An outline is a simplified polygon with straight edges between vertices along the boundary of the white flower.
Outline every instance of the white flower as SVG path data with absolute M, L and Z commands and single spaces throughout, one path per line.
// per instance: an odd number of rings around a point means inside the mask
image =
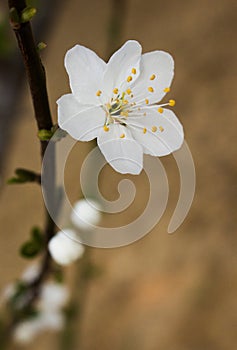
M 101 218 L 101 212 L 97 209 L 102 209 L 98 207 L 98 203 L 90 199 L 89 201 L 85 199 L 81 199 L 74 204 L 73 209 L 71 215 L 71 220 L 74 225 L 78 228 L 84 230 L 89 230 L 93 228 L 92 225 L 96 225 L 100 222 Z
M 68 288 L 62 285 L 53 283 L 54 282 L 49 282 L 44 284 L 40 294 L 38 303 L 37 303 L 39 314 L 35 318 L 21 322 L 16 328 L 14 332 L 14 339 L 17 343 L 22 344 L 27 344 L 33 341 L 35 337 L 41 333 L 46 330 L 58 331 L 64 328 L 65 321 L 65 317 L 61 310 L 65 306 L 69 299 L 69 292 Z
M 16 342 L 23 345 L 23 344 L 27 344 L 33 341 L 33 340 L 42 330 L 42 324 L 40 319 L 36 318 L 36 319 L 25 321 L 19 324 L 15 329 L 13 334 L 15 342 Z
M 163 106 L 174 106 L 175 101 L 170 99 L 168 103 L 156 105 L 169 90 L 173 75 L 174 63 L 170 54 L 162 51 L 157 51 L 141 54 L 141 47 L 139 43 L 131 40 L 126 42 L 118 51 L 113 54 L 107 64 L 92 51 L 85 47 L 77 45 L 68 51 L 65 57 L 65 66 L 69 76 L 72 93 L 62 96 L 58 101 L 58 122 L 60 127 L 68 132 L 73 138 L 83 141 L 87 141 L 97 138 L 98 145 L 105 158 L 116 171 L 123 173 L 139 174 L 142 169 L 143 163 L 143 153 L 150 154 L 154 156 L 164 156 L 180 148 L 184 138 L 182 126 L 173 112 Z
M 48 245 L 48 248 L 51 255 L 54 260 L 60 265 L 68 265 L 80 258 L 83 255 L 84 251 L 84 246 L 77 241 L 77 237 L 76 233 L 72 230 L 68 229 L 63 230 L 65 231 L 59 231 L 50 241 Z
M 68 288 L 60 284 L 52 283 L 53 282 L 49 282 L 45 284 L 44 284 L 40 294 L 40 306 L 41 310 L 50 311 L 54 311 L 59 310 L 63 307 L 65 306 L 69 299 L 69 292 Z

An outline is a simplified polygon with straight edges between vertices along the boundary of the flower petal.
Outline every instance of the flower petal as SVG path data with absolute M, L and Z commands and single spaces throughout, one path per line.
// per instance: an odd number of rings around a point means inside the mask
M 97 139 L 98 145 L 105 158 L 110 165 L 117 171 L 123 174 L 129 173 L 132 174 L 138 174 L 141 172 L 143 165 L 143 152 L 142 148 L 133 138 L 128 128 L 118 124 L 110 124 L 108 132 L 101 132 Z
M 58 106 L 58 123 L 61 129 L 65 130 L 74 138 L 83 141 L 88 141 L 93 139 L 97 137 L 100 131 L 104 124 L 105 117 L 105 113 L 103 109 L 98 106 L 84 105 L 79 102 L 72 94 L 63 95 L 57 102 Z
M 89 49 L 83 46 L 76 45 L 66 53 L 65 60 L 65 65 L 70 81 L 70 86 L 72 91 L 80 102 L 84 104 L 91 104 L 98 105 L 102 104 L 102 101 L 107 100 L 107 96 L 103 98 L 103 93 L 101 96 L 97 96 L 97 92 L 101 90 L 101 84 L 106 66 L 106 63 L 102 59 L 98 57 L 96 53 Z
M 139 69 L 140 64 L 141 54 L 142 49 L 140 44 L 136 41 L 132 40 L 129 40 L 117 51 L 113 54 L 108 62 L 104 77 L 104 87 L 107 92 L 110 96 L 114 88 L 117 88 L 123 92 L 135 82 L 139 75 L 140 67 Z M 131 81 L 127 81 L 128 76 L 132 78 Z
M 148 107 L 143 109 L 147 115 L 143 117 L 129 117 L 127 120 L 128 125 L 135 140 L 140 143 L 143 147 L 144 153 L 153 155 L 154 156 L 163 156 L 171 153 L 180 148 L 183 142 L 184 138 L 183 128 L 178 119 L 172 111 L 168 109 L 164 109 L 162 114 L 157 111 L 157 108 L 154 107 L 150 108 Z
M 140 73 L 139 80 L 138 78 L 135 85 L 133 88 L 134 102 L 144 102 L 147 98 L 150 104 L 160 101 L 166 93 L 163 89 L 169 88 L 174 74 L 174 62 L 172 57 L 169 53 L 162 51 L 155 51 L 143 54 L 141 60 Z

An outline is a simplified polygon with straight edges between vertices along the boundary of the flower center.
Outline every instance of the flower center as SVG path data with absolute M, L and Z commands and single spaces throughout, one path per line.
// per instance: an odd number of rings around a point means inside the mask
M 131 90 L 129 89 L 121 94 L 118 93 L 118 89 L 116 88 L 112 91 L 115 95 L 115 97 L 111 98 L 111 101 L 104 106 L 104 109 L 106 113 L 105 126 L 107 126 L 114 123 L 118 123 L 124 126 L 126 126 L 126 120 L 130 111 L 128 108 L 129 106 L 128 100 L 126 100 L 126 94 L 130 94 Z

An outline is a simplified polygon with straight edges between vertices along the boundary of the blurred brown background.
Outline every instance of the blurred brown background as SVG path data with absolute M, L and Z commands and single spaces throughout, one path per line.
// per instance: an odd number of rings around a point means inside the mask
M 134 350 L 234 350 L 237 345 L 237 264 L 236 251 L 237 247 L 236 226 L 237 169 L 236 128 L 236 64 L 237 2 L 230 0 L 173 1 L 139 0 L 127 0 L 117 13 L 122 26 L 122 38 L 115 48 L 128 39 L 136 39 L 142 44 L 144 52 L 159 49 L 170 52 L 175 58 L 176 72 L 170 95 L 178 101 L 175 110 L 185 128 L 186 139 L 191 149 L 196 166 L 197 186 L 194 203 L 186 220 L 174 235 L 167 235 L 167 227 L 178 198 L 179 180 L 176 164 L 172 156 L 162 159 L 170 182 L 170 197 L 166 213 L 152 232 L 141 240 L 127 247 L 116 249 L 91 249 L 92 260 L 102 271 L 102 275 L 89 283 L 84 302 L 81 337 L 74 349 L 89 350 Z M 13 174 L 15 168 L 20 166 L 38 170 L 40 166 L 39 151 L 28 88 L 24 87 L 21 101 L 17 105 L 17 119 L 11 126 L 11 135 L 5 153 L 4 173 L 0 195 L 1 245 L 1 258 L 0 271 L 2 288 L 18 276 L 27 264 L 18 254 L 18 247 L 27 236 L 31 226 L 42 222 L 41 192 L 35 185 L 15 186 L 5 186 L 5 180 Z M 77 43 L 88 46 L 105 59 L 107 54 L 108 31 L 113 1 L 105 0 L 71 0 L 62 4 L 52 21 L 50 33 L 39 39 L 47 42 L 48 47 L 42 55 L 47 73 L 49 95 L 55 122 L 56 120 L 56 99 L 69 90 L 68 80 L 63 64 L 64 52 Z M 143 175 L 132 178 L 138 189 L 136 201 L 123 216 L 108 216 L 109 224 L 116 226 L 137 216 L 145 205 L 147 187 Z M 80 165 L 90 148 L 90 144 L 82 143 L 72 156 L 74 164 L 67 176 L 67 188 L 73 201 L 77 198 Z M 118 195 L 117 184 L 122 177 L 106 166 L 101 181 L 103 194 L 112 201 Z M 48 334 L 29 347 L 35 349 L 59 349 L 59 339 L 53 334 Z M 75 265 L 67 271 L 70 281 L 74 278 Z M 73 328 L 77 331 L 78 320 Z

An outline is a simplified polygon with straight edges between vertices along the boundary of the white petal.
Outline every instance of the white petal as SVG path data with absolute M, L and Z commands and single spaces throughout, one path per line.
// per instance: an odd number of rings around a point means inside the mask
M 96 91 L 101 90 L 101 84 L 106 66 L 106 63 L 102 59 L 98 57 L 96 53 L 89 49 L 83 46 L 76 45 L 66 53 L 65 60 L 65 66 L 69 76 L 71 89 L 81 103 L 88 104 L 92 104 L 96 105 L 101 104 L 102 94 L 100 98 L 96 95 Z
M 143 153 L 142 148 L 133 138 L 130 132 L 127 127 L 122 126 L 118 124 L 111 124 L 109 132 L 102 132 L 97 139 L 99 147 L 105 158 L 110 165 L 117 171 L 123 174 L 129 173 L 132 174 L 138 174 L 141 172 L 143 165 Z M 124 134 L 126 136 L 123 138 L 119 137 Z
M 139 69 L 140 63 L 142 47 L 137 41 L 131 40 L 125 43 L 121 48 L 112 55 L 107 65 L 104 77 L 104 84 L 107 94 L 111 94 L 113 89 L 116 88 L 123 92 L 135 82 L 139 75 L 140 67 Z M 127 82 L 127 78 L 130 76 L 133 78 L 131 82 Z M 133 75 L 132 70 L 134 67 L 137 73 Z
M 129 117 L 127 122 L 134 138 L 138 142 L 143 146 L 144 153 L 150 154 L 154 156 L 163 156 L 171 153 L 180 148 L 183 142 L 184 138 L 183 128 L 179 121 L 175 115 L 171 110 L 165 109 L 162 114 L 157 111 L 157 108 L 154 107 L 150 108 L 143 108 L 147 115 L 143 117 Z M 144 128 L 146 128 L 146 133 L 142 133 Z
M 173 77 L 174 73 L 174 62 L 172 57 L 169 53 L 161 51 L 155 51 L 143 54 L 141 60 L 140 75 L 136 82 L 135 86 L 133 88 L 134 102 L 144 101 L 148 98 L 149 104 L 154 103 L 159 101 L 163 98 L 166 93 L 164 89 L 170 87 Z M 149 86 L 153 88 L 153 93 L 148 90 Z M 153 76 L 153 80 L 149 79 Z
M 78 102 L 78 101 L 72 94 L 63 95 L 57 102 L 58 106 L 58 123 L 61 129 L 65 130 L 74 138 L 83 141 L 88 141 L 93 139 L 97 137 L 100 131 L 104 124 L 105 117 L 105 113 L 103 109 L 98 106 L 84 105 Z

